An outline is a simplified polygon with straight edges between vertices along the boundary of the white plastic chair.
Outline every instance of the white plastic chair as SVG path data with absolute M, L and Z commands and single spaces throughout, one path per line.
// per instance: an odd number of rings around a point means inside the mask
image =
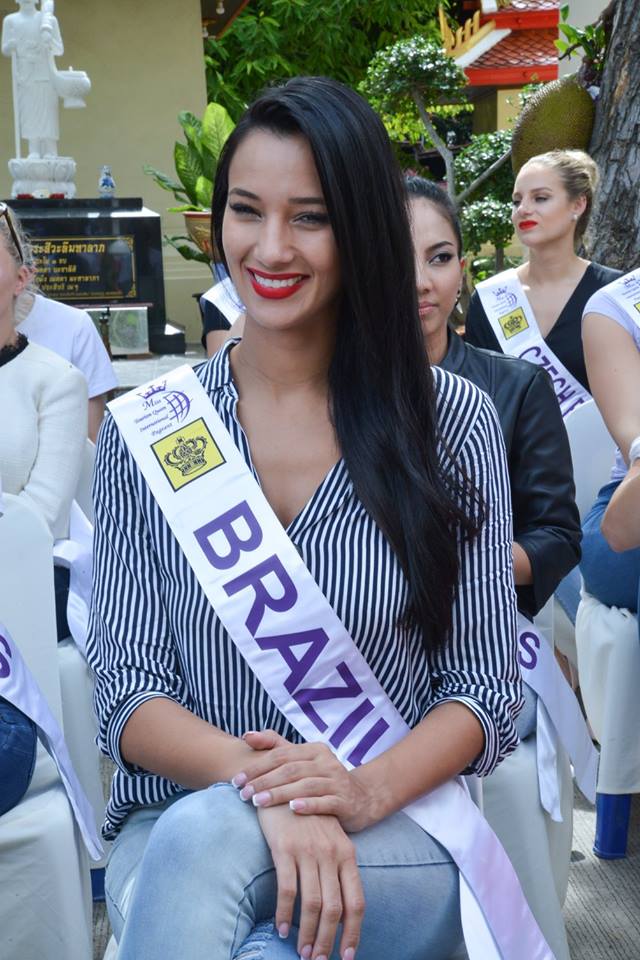
M 26 960 L 92 960 L 91 902 L 88 858 L 55 765 L 43 748 L 39 747 L 33 779 L 27 792 L 19 804 L 0 818 L 0 925 L 2 946 L 10 944 L 9 956 Z M 52 540 L 45 522 L 34 509 L 17 497 L 4 495 L 4 514 L 0 519 L 0 619 L 5 623 L 45 696 L 52 713 L 61 724 L 62 712 L 57 660 L 52 553 Z
M 532 912 L 556 960 L 570 960 L 562 909 L 567 891 L 573 831 L 573 784 L 569 760 L 561 745 L 557 744 L 557 764 L 562 822 L 554 822 L 541 805 L 538 778 L 536 734 L 519 743 L 515 751 L 502 763 L 492 775 L 482 780 L 483 810 L 486 818 L 503 845 L 515 869 Z M 536 627 L 553 646 L 552 606 L 549 602 L 536 618 Z
M 99 833 L 104 819 L 105 802 L 100 771 L 100 755 L 96 743 L 97 725 L 93 707 L 93 695 L 94 683 L 91 671 L 84 657 L 70 637 L 58 644 L 58 655 L 62 702 L 64 734 L 75 771 L 94 811 L 96 826 Z M 87 439 L 74 499 L 88 519 L 93 523 L 93 504 L 91 490 L 96 451 L 94 443 Z M 108 851 L 107 846 L 104 860 L 91 865 L 93 886 L 96 899 L 102 899 L 104 872 Z
M 640 681 L 640 653 L 637 618 L 628 611 L 605 606 L 583 591 L 575 624 L 576 659 L 583 701 L 590 724 L 600 744 L 595 852 L 601 857 L 615 859 L 625 855 L 631 792 L 640 792 L 640 704 L 636 695 Z M 615 446 L 594 400 L 576 409 L 566 420 L 573 462 L 578 507 L 583 520 L 595 500 L 598 491 L 608 480 L 615 453 Z
M 614 459 L 615 444 L 609 433 L 595 401 L 591 400 L 578 407 L 567 416 L 564 421 L 567 431 L 572 457 L 577 506 L 582 521 L 591 507 L 599 490 L 608 480 Z

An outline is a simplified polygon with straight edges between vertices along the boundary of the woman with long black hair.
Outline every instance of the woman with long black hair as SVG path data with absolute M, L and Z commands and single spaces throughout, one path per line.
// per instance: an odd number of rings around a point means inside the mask
M 101 432 L 97 461 L 95 593 L 88 653 L 95 672 L 101 746 L 118 763 L 107 810 L 105 836 L 115 840 L 105 885 L 120 958 L 326 958 L 449 958 L 460 942 L 459 877 L 450 852 L 402 810 L 425 793 L 434 799 L 462 770 L 486 775 L 514 748 L 521 691 L 515 652 L 515 617 L 508 482 L 503 445 L 493 406 L 471 383 L 426 366 L 417 309 L 411 239 L 401 181 L 383 125 L 359 95 L 326 78 L 301 78 L 265 93 L 249 108 L 227 142 L 216 177 L 213 212 L 215 240 L 246 310 L 245 331 L 181 384 L 158 382 L 115 405 Z M 332 728 L 333 712 L 356 690 L 365 693 Z M 407 734 L 393 742 L 384 740 L 397 715 Z M 344 654 L 333 673 L 329 657 L 338 633 Z M 264 548 L 264 559 L 247 571 L 234 569 Z M 282 691 L 274 679 L 273 656 L 285 667 Z M 344 766 L 322 742 L 322 736 L 338 753 L 351 742 Z M 483 880 L 494 899 L 501 870 Z M 383 716 L 369 725 L 383 697 Z

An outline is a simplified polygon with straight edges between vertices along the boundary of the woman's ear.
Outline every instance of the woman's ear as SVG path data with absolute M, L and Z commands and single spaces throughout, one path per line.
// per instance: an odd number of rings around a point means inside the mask
M 586 196 L 582 195 L 572 202 L 573 213 L 575 214 L 575 218 L 577 221 L 585 210 L 587 205 L 587 200 Z
M 25 290 L 32 278 L 33 272 L 29 267 L 23 264 L 19 267 L 17 275 L 16 282 L 14 289 L 14 296 L 18 296 Z

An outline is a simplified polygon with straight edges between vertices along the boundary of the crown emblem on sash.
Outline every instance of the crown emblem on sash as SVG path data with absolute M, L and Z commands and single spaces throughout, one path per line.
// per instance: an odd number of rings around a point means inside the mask
M 151 447 L 157 459 L 159 466 L 175 492 L 183 487 L 197 480 L 226 462 L 204 418 L 199 417 L 152 443 Z
M 204 453 L 208 442 L 206 438 L 202 436 L 187 438 L 183 436 L 178 436 L 176 444 L 170 452 L 164 455 L 164 462 L 169 466 L 179 470 L 184 478 L 207 465 Z
M 144 400 L 150 400 L 154 395 L 166 392 L 166 379 L 160 383 L 153 384 L 146 390 L 137 394 Z

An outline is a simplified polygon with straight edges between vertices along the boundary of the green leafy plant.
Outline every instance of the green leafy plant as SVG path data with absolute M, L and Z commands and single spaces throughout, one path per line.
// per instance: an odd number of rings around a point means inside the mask
M 569 5 L 565 4 L 560 9 L 559 30 L 564 39 L 555 40 L 555 44 L 561 55 L 561 59 L 575 55 L 582 56 L 583 62 L 582 71 L 586 85 L 599 85 L 604 65 L 608 39 L 603 15 L 594 23 L 581 28 L 576 27 L 568 23 L 569 13 Z
M 510 165 L 505 164 L 495 169 L 492 175 L 482 178 L 484 172 L 494 167 L 497 160 L 510 150 L 512 134 L 511 130 L 501 130 L 490 133 L 473 135 L 470 144 L 458 154 L 454 162 L 457 191 L 462 194 L 469 185 L 476 183 L 471 201 L 467 201 L 461 209 L 461 219 L 464 247 L 470 253 L 478 253 L 483 245 L 489 243 L 494 246 L 494 258 L 483 258 L 483 268 L 471 273 L 475 282 L 504 268 L 504 250 L 510 243 L 513 233 L 511 196 L 513 188 L 513 176 Z
M 388 114 L 416 111 L 428 138 L 445 162 L 447 192 L 453 200 L 460 203 L 468 197 L 506 161 L 510 155 L 508 147 L 487 169 L 483 169 L 472 182 L 465 184 L 461 192 L 457 193 L 453 152 L 438 128 L 437 121 L 438 113 L 446 106 L 467 105 L 466 77 L 453 59 L 445 54 L 440 43 L 421 36 L 415 36 L 407 40 L 401 40 L 377 52 L 370 62 L 364 81 L 358 87 L 384 119 Z
M 475 200 L 481 199 L 489 195 L 502 202 L 510 203 L 513 186 L 513 175 L 510 167 L 506 164 L 496 169 L 491 175 L 486 177 L 480 183 L 479 178 L 497 162 L 511 148 L 512 130 L 499 130 L 489 133 L 473 134 L 468 145 L 457 154 L 454 163 L 456 190 L 459 196 L 475 183 L 473 194 Z
M 511 204 L 489 196 L 466 204 L 461 211 L 461 224 L 465 249 L 473 253 L 479 252 L 485 243 L 491 243 L 495 249 L 495 273 L 500 272 L 504 266 L 504 250 L 510 243 L 513 233 L 513 226 L 511 220 Z
M 143 165 L 144 172 L 153 177 L 157 185 L 174 195 L 178 204 L 167 208 L 169 212 L 194 212 L 210 213 L 213 193 L 213 183 L 219 159 L 225 142 L 235 125 L 225 108 L 218 103 L 209 103 L 201 120 L 189 111 L 181 111 L 177 117 L 187 142 L 176 141 L 174 148 L 174 164 L 178 180 L 165 174 L 148 164 Z M 170 237 L 165 235 L 165 240 L 186 259 L 209 263 L 211 259 L 193 244 L 191 236 L 182 235 Z
M 397 38 L 420 34 L 437 37 L 436 16 L 439 0 L 403 0 L 402 5 L 395 0 L 310 0 L 253 0 L 220 37 L 207 39 L 204 46 L 208 99 L 223 104 L 234 119 L 238 119 L 245 107 L 265 85 L 302 74 L 329 76 L 355 88 L 362 79 L 373 54 Z
M 172 212 L 181 212 L 195 210 L 210 211 L 212 198 L 213 182 L 222 148 L 233 128 L 234 124 L 225 108 L 217 103 L 209 103 L 201 120 L 188 110 L 180 112 L 178 120 L 184 132 L 186 143 L 176 141 L 174 148 L 174 162 L 178 180 L 170 177 L 148 164 L 144 164 L 144 172 L 151 175 L 160 188 L 173 193 L 178 205 L 167 209 Z

